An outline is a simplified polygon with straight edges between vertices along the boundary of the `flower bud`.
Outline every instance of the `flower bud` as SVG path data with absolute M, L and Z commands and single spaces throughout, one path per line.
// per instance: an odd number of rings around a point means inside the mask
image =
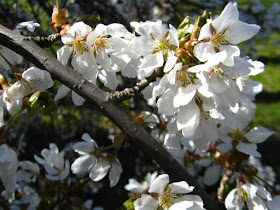
M 139 123 L 137 124 L 143 125 L 144 123 L 144 117 L 145 119 L 144 115 L 140 114 L 142 115 L 138 115 L 135 119 L 136 123 Z
M 63 25 L 65 25 L 68 17 L 68 10 L 65 8 L 59 9 L 55 7 L 53 9 L 52 18 L 52 22 L 50 23 L 52 27 L 56 29 L 56 31 L 60 31 L 61 30 Z

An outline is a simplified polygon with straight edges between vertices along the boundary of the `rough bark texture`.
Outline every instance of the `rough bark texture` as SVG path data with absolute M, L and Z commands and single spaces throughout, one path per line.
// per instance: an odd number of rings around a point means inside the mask
M 67 66 L 63 66 L 56 58 L 48 54 L 47 52 L 32 41 L 27 40 L 22 36 L 14 33 L 10 30 L 0 25 L 0 44 L 5 46 L 13 50 L 31 62 L 39 68 L 49 71 L 53 78 L 58 80 L 79 94 L 86 99 L 92 102 L 108 117 L 128 136 L 130 140 L 154 159 L 165 172 L 169 174 L 172 181 L 179 181 L 186 180 L 190 185 L 195 186 L 194 193 L 199 195 L 203 199 L 205 208 L 215 210 L 220 209 L 224 209 L 224 206 L 217 201 L 212 199 L 205 191 L 187 171 L 184 167 L 177 162 L 156 140 L 152 138 L 150 134 L 146 130 L 141 127 L 122 110 L 114 100 L 109 100 L 110 94 L 100 89 L 85 79 L 71 68 Z

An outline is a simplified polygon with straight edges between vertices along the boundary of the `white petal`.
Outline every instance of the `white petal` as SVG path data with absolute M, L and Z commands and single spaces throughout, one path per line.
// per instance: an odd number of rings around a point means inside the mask
M 200 31 L 200 32 L 198 40 L 201 41 L 205 39 L 208 39 L 212 37 L 212 34 L 210 28 L 210 24 L 213 22 L 209 20 L 208 21 L 205 25 L 203 25 Z
M 189 193 L 193 191 L 194 187 L 190 186 L 189 185 L 186 181 L 182 181 L 180 182 L 176 182 L 169 184 L 170 189 L 170 193 L 175 194 L 184 194 Z
M 237 147 L 237 151 L 238 149 L 239 151 L 244 153 L 248 155 L 251 155 L 255 157 L 259 157 L 260 159 L 261 155 L 258 151 L 257 153 L 257 145 L 253 143 L 246 143 L 240 142 Z
M 198 58 L 200 61 L 204 62 L 208 60 L 209 58 L 215 54 L 216 54 L 216 53 L 212 44 L 204 43 L 200 43 L 195 46 L 193 51 L 196 58 Z
M 213 166 L 208 167 L 205 172 L 204 175 L 204 180 L 203 180 L 205 185 L 210 186 L 214 184 L 220 179 L 221 171 L 221 166 L 217 165 L 213 165 Z
M 127 55 L 122 53 L 113 53 L 110 57 L 111 60 L 113 65 L 111 68 L 114 72 L 117 72 L 125 68 L 128 63 L 129 63 L 131 59 L 132 58 Z
M 56 101 L 60 100 L 60 99 L 65 97 L 69 91 L 70 90 L 67 86 L 63 85 L 58 89 L 56 96 L 55 94 L 54 100 Z
M 193 209 L 189 207 L 191 207 L 195 204 L 194 203 L 193 201 L 180 201 L 182 202 L 177 202 L 170 207 L 169 210 L 184 210 Z
M 139 198 L 134 202 L 134 206 L 135 210 L 157 210 L 158 205 L 158 201 L 151 197 L 150 195 L 143 194 L 142 193 L 141 198 Z
M 117 23 L 112 23 L 114 24 L 109 24 L 108 26 L 111 30 L 114 33 L 110 33 L 111 36 L 122 37 L 125 35 L 123 34 L 129 31 L 121 24 Z
M 178 34 L 177 30 L 173 25 L 169 24 L 169 29 L 170 27 L 169 34 L 170 38 L 169 39 L 172 45 L 174 45 L 178 47 L 179 47 L 179 43 Z
M 163 192 L 165 188 L 169 182 L 169 175 L 167 174 L 164 174 L 160 175 L 152 182 L 150 187 L 149 189 L 149 193 L 159 193 L 159 194 L 163 193 Z
M 107 160 L 103 158 L 99 158 L 96 163 L 92 168 L 90 173 L 89 176 L 93 181 L 99 181 L 103 179 L 107 174 L 110 168 L 110 166 Z
M 135 193 L 142 194 L 143 192 L 143 187 L 137 180 L 133 179 L 129 179 L 129 183 L 124 186 L 124 188 L 128 191 Z
M 228 28 L 231 24 L 239 19 L 239 14 L 237 6 L 237 3 L 233 3 L 232 2 L 228 3 L 222 12 L 219 17 L 214 20 L 213 23 L 214 28 L 218 31 L 223 31 Z
M 105 71 L 107 70 L 103 70 L 99 71 L 98 77 L 100 81 L 105 85 L 103 86 L 110 88 L 111 90 L 115 90 L 117 88 L 118 84 L 118 82 L 117 77 L 115 72 Z
M 70 172 L 70 165 L 68 160 L 65 161 L 64 169 L 63 169 L 61 173 L 60 171 L 60 180 L 63 181 L 67 176 L 68 178 L 68 176 Z
M 267 207 L 271 210 L 278 210 L 280 205 L 280 196 L 278 195 L 279 196 L 274 196 L 273 200 L 272 201 L 268 201 L 267 203 Z
M 225 199 L 225 207 L 229 210 L 242 210 L 243 202 L 238 202 L 238 197 L 239 197 L 238 193 L 238 189 L 237 188 L 233 188 L 235 189 L 231 190 Z
M 78 158 L 72 163 L 71 167 L 72 173 L 77 174 L 81 174 L 87 172 L 95 163 L 96 157 L 92 155 L 84 155 Z
M 78 153 L 82 155 L 85 154 L 90 153 L 94 151 L 96 144 L 95 146 L 95 142 L 78 142 L 73 145 L 73 150 Z
M 144 72 L 145 72 L 144 76 L 150 76 L 154 69 L 155 69 L 162 66 L 164 61 L 162 53 L 154 53 L 156 54 L 151 54 L 144 57 L 140 66 L 139 67 L 140 70 Z
M 222 45 L 221 48 L 226 51 L 227 55 L 225 60 L 221 62 L 225 65 L 228 66 L 234 66 L 234 58 L 240 55 L 240 50 L 237 46 L 227 45 Z
M 194 132 L 194 131 L 197 127 L 199 125 L 200 117 L 200 111 L 196 104 L 192 103 L 190 103 L 186 106 L 180 108 L 180 110 L 177 115 L 177 126 L 179 130 L 185 128 L 189 130 L 188 135 L 189 135 Z M 186 132 L 183 136 L 188 137 L 184 135 L 188 134 Z M 184 131 L 183 132 L 184 134 Z
M 176 108 L 187 105 L 193 98 L 195 95 L 197 87 L 198 86 L 190 84 L 186 86 L 188 87 L 179 87 L 178 90 L 178 94 L 174 97 L 173 102 L 173 106 Z
M 174 66 L 175 65 L 178 58 L 179 57 L 175 56 L 174 51 L 168 51 L 168 53 L 167 60 L 164 67 L 164 72 L 167 72 L 171 70 Z
M 263 127 L 254 127 L 254 128 L 249 131 L 249 132 L 244 135 L 247 139 L 248 140 L 253 143 L 260 143 L 264 142 L 267 138 L 273 134 L 275 132 L 271 132 L 267 129 Z
M 172 101 L 175 94 L 175 92 L 173 91 L 168 91 L 166 92 L 161 96 L 157 102 L 157 104 L 159 112 L 168 116 L 171 115 L 173 115 L 177 110 L 178 109 L 174 108 L 173 103 L 170 103 L 170 101 Z
M 226 40 L 233 44 L 237 44 L 241 42 L 245 41 L 251 38 L 259 32 L 260 28 L 261 27 L 255 24 L 248 24 L 238 20 L 239 21 L 236 21 L 232 24 L 229 26 L 228 30 L 225 35 L 226 36 L 228 36 Z
M 68 62 L 70 56 L 73 51 L 73 48 L 69 46 L 64 46 L 58 50 L 57 53 L 57 59 L 64 65 L 66 65 Z
M 121 174 L 122 172 L 122 168 L 120 164 L 118 163 L 113 163 L 112 165 L 109 173 L 110 187 L 114 187 L 118 182 Z
M 72 98 L 73 102 L 76 106 L 80 106 L 83 105 L 83 104 L 85 100 L 84 98 L 83 98 L 75 92 L 73 90 L 72 92 Z

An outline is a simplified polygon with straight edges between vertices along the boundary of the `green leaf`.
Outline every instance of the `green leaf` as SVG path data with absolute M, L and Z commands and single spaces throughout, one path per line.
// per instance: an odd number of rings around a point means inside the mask
M 128 113 L 130 109 L 130 99 L 126 100 L 121 103 L 121 106 L 123 109 L 124 110 Z
M 126 209 L 127 210 L 134 210 L 134 201 L 136 200 L 130 199 L 129 199 L 123 203 L 123 205 Z
M 180 24 L 178 28 L 178 35 L 179 39 L 186 36 L 187 32 L 186 32 L 188 29 L 190 25 L 190 17 L 188 16 L 186 16 L 182 22 Z

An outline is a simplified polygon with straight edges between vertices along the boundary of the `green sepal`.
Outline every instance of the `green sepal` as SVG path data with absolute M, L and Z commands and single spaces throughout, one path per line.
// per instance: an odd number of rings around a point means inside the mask
M 178 28 L 178 37 L 179 39 L 186 36 L 187 32 L 186 32 L 188 29 L 190 25 L 190 17 L 188 16 L 186 16 L 182 22 L 180 24 Z
M 192 32 L 191 39 L 197 38 L 196 39 L 200 36 L 199 35 L 201 27 L 207 23 L 207 19 L 211 19 L 212 18 L 212 14 L 206 10 L 205 10 L 202 15 L 197 18 L 194 24 L 194 28 Z
M 129 198 L 131 199 L 129 199 L 123 203 L 123 207 L 124 206 L 126 210 L 134 210 L 134 201 L 136 200 Z

